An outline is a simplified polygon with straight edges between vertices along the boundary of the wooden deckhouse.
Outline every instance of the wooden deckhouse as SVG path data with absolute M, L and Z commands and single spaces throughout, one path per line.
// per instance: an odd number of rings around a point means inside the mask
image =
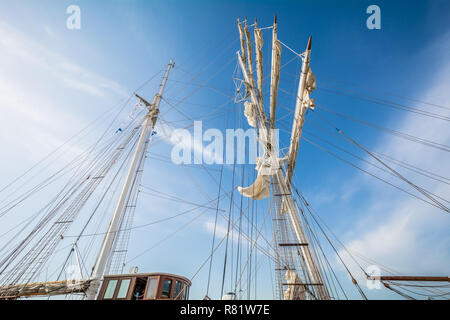
M 136 273 L 134 274 L 105 275 L 97 300 L 187 300 L 189 296 L 189 289 L 191 285 L 191 281 L 184 277 L 172 274 L 162 273 Z

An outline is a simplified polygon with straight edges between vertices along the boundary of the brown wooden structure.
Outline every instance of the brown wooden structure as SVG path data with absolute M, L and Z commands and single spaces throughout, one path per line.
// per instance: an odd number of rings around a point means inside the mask
M 189 289 L 191 285 L 191 281 L 184 277 L 176 275 L 164 273 L 151 273 L 141 274 L 135 273 L 133 274 L 105 275 L 97 300 L 187 300 L 189 296 Z

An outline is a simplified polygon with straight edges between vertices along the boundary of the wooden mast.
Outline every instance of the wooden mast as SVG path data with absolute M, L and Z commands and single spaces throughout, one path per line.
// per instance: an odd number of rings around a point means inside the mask
M 409 281 L 413 282 L 417 281 L 426 282 L 450 282 L 450 277 L 442 276 L 370 276 L 369 275 L 368 280 L 390 281 Z

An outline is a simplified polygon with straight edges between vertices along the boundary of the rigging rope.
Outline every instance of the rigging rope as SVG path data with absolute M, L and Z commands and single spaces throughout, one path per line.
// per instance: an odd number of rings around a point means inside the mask
M 436 206 L 449 213 L 450 213 L 450 209 L 437 200 L 422 188 L 416 185 L 399 173 L 369 151 L 347 135 L 344 132 L 333 125 L 330 122 L 319 115 L 320 118 L 331 127 L 333 128 L 346 139 L 365 152 L 381 164 L 393 173 L 399 178 L 408 184 L 421 193 L 429 199 L 436 204 Z
M 445 121 L 450 121 L 450 117 L 442 115 L 436 113 L 423 110 L 418 108 L 406 106 L 407 105 L 391 102 L 376 98 L 371 98 L 367 96 L 343 93 L 347 91 L 340 90 L 344 92 L 332 90 L 322 87 L 317 87 L 317 89 L 324 91 L 342 95 L 358 99 L 359 100 L 388 107 L 399 110 L 406 111 L 412 113 L 417 114 L 428 117 Z
M 359 119 L 341 112 L 334 111 L 319 104 L 315 106 L 320 110 L 322 110 L 328 113 L 333 114 L 351 121 L 356 123 L 361 124 L 366 126 L 392 135 L 398 137 L 420 144 L 434 148 L 446 152 L 450 152 L 450 146 L 422 138 L 395 130 L 394 130 L 374 124 L 364 120 Z
M 216 212 L 214 226 L 213 237 L 211 251 L 211 257 L 208 274 L 208 280 L 207 285 L 206 296 L 210 295 L 209 294 L 209 291 L 211 274 L 213 257 L 213 252 L 215 240 L 216 235 L 217 223 L 219 208 L 219 202 L 221 189 L 222 185 L 223 169 L 224 164 L 222 164 L 220 173 L 220 177 L 218 195 L 217 203 L 216 208 Z
M 316 138 L 317 139 L 322 141 L 341 151 L 350 155 L 355 158 L 372 166 L 390 175 L 399 178 L 391 172 L 369 161 L 350 152 L 330 142 L 315 135 L 311 133 L 306 130 L 304 130 L 304 132 Z M 446 202 L 450 203 L 448 200 L 425 189 L 423 189 L 427 192 L 431 195 L 432 195 Z M 450 185 L 450 183 L 448 183 L 444 181 L 430 177 L 431 179 L 439 181 Z
M 349 269 L 341 257 L 339 253 L 324 230 L 315 218 L 311 211 L 309 209 L 309 204 L 301 194 L 299 194 L 298 189 L 293 185 L 295 191 L 305 205 L 308 211 L 311 215 L 315 221 L 317 225 L 337 256 L 345 268 L 347 272 L 351 278 L 353 283 L 364 300 L 368 300 L 366 296 L 359 285 Z M 360 267 L 363 272 L 365 273 L 364 269 Z
M 403 99 L 415 102 L 417 102 L 431 106 L 438 107 L 438 108 L 450 110 L 450 107 L 442 105 L 421 100 L 414 98 L 408 97 L 394 93 L 385 91 L 378 91 L 388 95 L 397 97 Z M 341 83 L 345 85 L 348 85 L 356 87 L 364 88 L 364 86 L 362 86 L 359 82 L 358 84 L 346 81 L 338 80 L 333 78 L 329 76 L 325 76 L 321 74 L 320 77 L 324 79 L 329 79 L 333 81 L 334 82 Z M 373 90 L 373 87 L 369 88 Z

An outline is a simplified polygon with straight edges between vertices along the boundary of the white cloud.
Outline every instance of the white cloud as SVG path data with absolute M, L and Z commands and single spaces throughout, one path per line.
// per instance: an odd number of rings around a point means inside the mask
M 218 223 L 217 222 L 216 227 L 215 234 L 218 239 L 221 239 L 225 237 L 228 231 L 228 228 Z M 205 223 L 205 227 L 208 232 L 212 234 L 214 234 L 214 231 L 215 225 L 214 221 L 206 221 Z
M 69 88 L 77 89 L 96 96 L 104 96 L 109 90 L 123 96 L 127 96 L 126 90 L 115 81 L 105 78 L 77 65 L 58 53 L 49 50 L 38 42 L 22 34 L 18 31 L 4 22 L 0 21 L 0 46 L 4 54 L 8 54 L 13 57 L 18 58 L 32 67 L 41 69 L 45 74 L 50 75 L 61 81 Z M 46 32 L 51 34 L 51 28 L 45 27 Z
M 114 81 L 101 76 L 74 63 L 64 56 L 49 49 L 36 40 L 0 20 L 0 65 L 2 71 L 0 75 L 0 110 L 2 117 L 2 124 L 0 128 L 0 141 L 5 150 L 14 150 L 9 162 L 15 164 L 14 168 L 20 168 L 21 164 L 13 159 L 32 159 L 36 160 L 63 143 L 66 138 L 73 132 L 67 128 L 80 128 L 85 125 L 83 120 L 84 112 L 89 108 L 82 110 L 71 100 L 73 96 L 84 97 L 73 93 L 77 91 L 92 96 L 87 98 L 100 103 L 125 96 L 127 91 Z M 69 156 L 81 151 L 78 146 L 70 145 Z M 44 26 L 47 33 L 51 33 L 50 26 Z

